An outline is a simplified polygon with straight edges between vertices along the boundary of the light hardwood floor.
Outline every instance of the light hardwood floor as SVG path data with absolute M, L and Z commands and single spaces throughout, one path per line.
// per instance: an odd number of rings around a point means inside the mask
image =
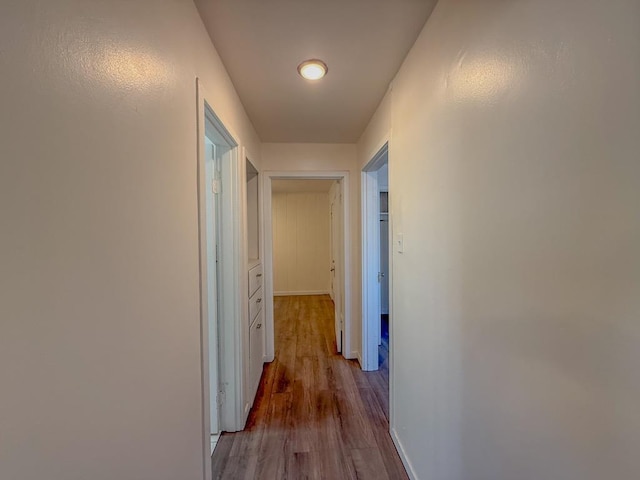
M 256 400 L 244 431 L 221 436 L 212 457 L 214 479 L 333 479 L 408 479 L 388 432 L 388 375 L 386 348 L 381 348 L 381 369 L 377 372 L 363 372 L 356 361 L 350 361 L 337 354 L 333 321 L 333 303 L 327 295 L 315 296 L 276 297 L 274 302 L 276 359 L 265 367 Z

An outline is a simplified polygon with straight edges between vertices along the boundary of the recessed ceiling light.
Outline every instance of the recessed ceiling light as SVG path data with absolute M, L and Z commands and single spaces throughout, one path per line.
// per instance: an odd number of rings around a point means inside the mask
M 316 59 L 311 59 L 301 63 L 297 68 L 300 75 L 304 78 L 310 80 L 316 80 L 320 79 L 325 76 L 328 71 L 328 67 L 323 61 Z

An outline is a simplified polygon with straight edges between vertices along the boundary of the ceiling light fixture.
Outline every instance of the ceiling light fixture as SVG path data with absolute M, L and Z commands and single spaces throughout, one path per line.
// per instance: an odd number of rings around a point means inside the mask
M 316 59 L 311 59 L 301 63 L 297 68 L 299 74 L 304 78 L 310 80 L 316 80 L 320 79 L 325 76 L 328 71 L 328 67 L 323 61 Z

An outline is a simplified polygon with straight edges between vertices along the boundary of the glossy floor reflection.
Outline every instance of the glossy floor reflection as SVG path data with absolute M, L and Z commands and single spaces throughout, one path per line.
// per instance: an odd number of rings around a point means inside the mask
M 275 297 L 275 313 L 276 360 L 265 367 L 255 404 L 244 432 L 221 435 L 212 458 L 214 478 L 223 479 L 400 479 L 408 478 L 388 432 L 388 373 L 385 341 L 381 347 L 382 367 L 378 372 L 363 372 L 356 361 L 347 360 L 337 354 L 333 322 L 333 304 L 329 296 L 307 296 Z

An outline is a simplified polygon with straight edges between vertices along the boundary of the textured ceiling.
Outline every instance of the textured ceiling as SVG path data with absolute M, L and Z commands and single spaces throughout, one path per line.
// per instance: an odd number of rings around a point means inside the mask
M 194 0 L 214 43 L 262 142 L 353 143 L 357 141 L 435 5 L 434 0 Z M 328 64 L 329 74 L 318 82 L 309 82 L 298 76 L 296 66 L 308 58 L 320 58 Z

